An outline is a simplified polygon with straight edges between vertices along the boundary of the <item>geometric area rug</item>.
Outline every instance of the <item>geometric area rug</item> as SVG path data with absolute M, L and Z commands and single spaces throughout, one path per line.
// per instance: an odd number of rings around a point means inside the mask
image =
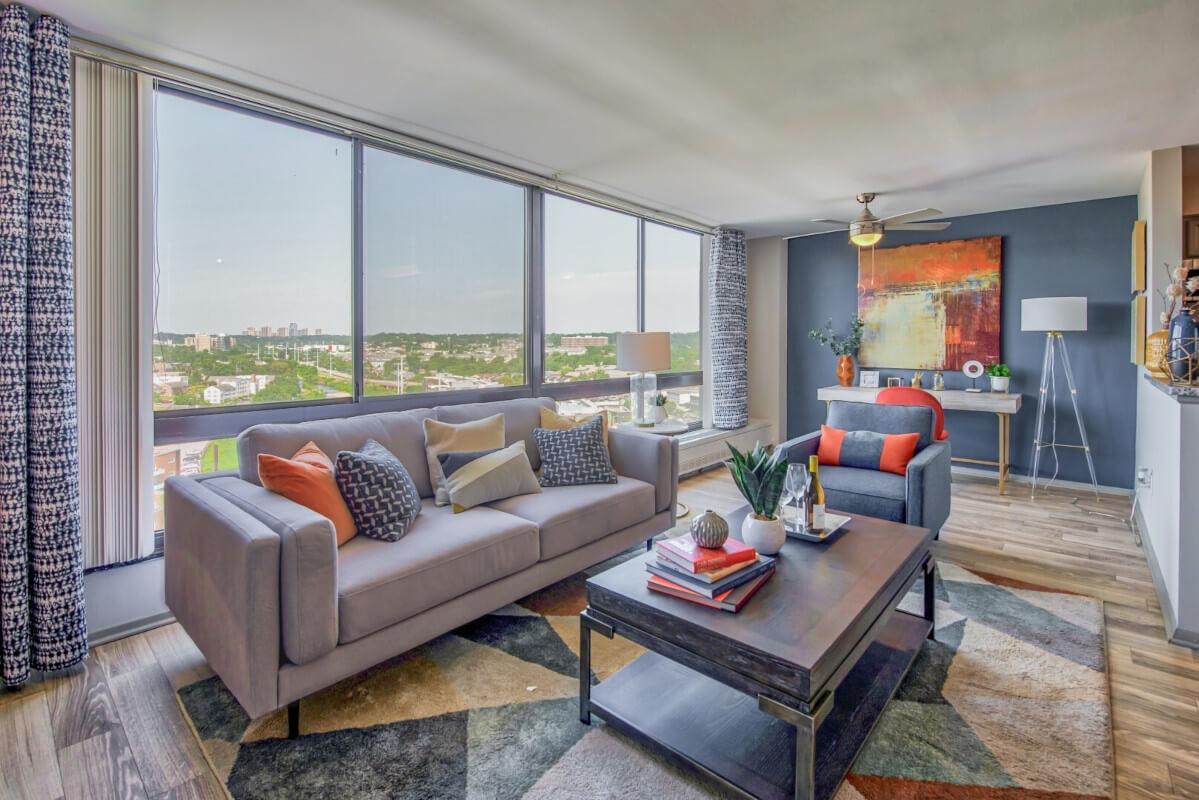
M 681 770 L 594 719 L 590 727 L 577 722 L 578 613 L 585 605 L 584 579 L 638 553 L 631 552 L 565 580 L 301 701 L 301 737 L 288 741 L 284 711 L 251 721 L 215 675 L 180 688 L 177 697 L 211 765 L 232 798 L 399 798 L 420 800 L 639 798 L 666 800 L 721 797 L 719 789 Z M 976 573 L 942 562 L 937 590 L 937 640 L 927 642 L 836 795 L 836 800 L 1107 800 L 1113 796 L 1110 710 L 1100 601 Z M 592 636 L 592 668 L 600 681 L 644 652 L 632 642 Z M 919 614 L 922 600 L 916 592 L 902 606 Z

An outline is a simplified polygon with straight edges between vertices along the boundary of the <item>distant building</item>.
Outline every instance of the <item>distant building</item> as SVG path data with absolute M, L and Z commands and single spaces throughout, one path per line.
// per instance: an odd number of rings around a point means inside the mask
M 205 389 L 203 395 L 205 400 L 210 403 L 218 403 L 233 399 L 251 396 L 262 390 L 274 379 L 274 375 L 254 374 L 246 375 L 210 376 L 209 380 L 214 383 Z
M 288 336 L 293 338 L 299 335 L 299 329 L 297 323 L 291 322 L 288 326 Z
M 197 333 L 192 337 L 194 349 L 198 352 L 207 352 L 213 350 L 213 337 L 206 333 Z
M 323 334 L 323 332 L 321 328 L 314 328 L 313 331 L 313 335 L 318 336 L 324 335 Z
M 184 389 L 188 386 L 188 377 L 187 373 L 179 372 L 154 372 L 152 379 L 153 385 L 157 388 L 168 389 L 172 391 L 176 391 Z
M 203 393 L 203 397 L 206 402 L 214 405 L 239 396 L 237 388 L 234 384 L 222 383 L 206 387 Z
M 288 336 L 288 328 L 285 326 L 276 329 L 275 334 L 276 337 L 285 338 Z
M 585 349 L 589 347 L 605 347 L 609 345 L 608 337 L 604 336 L 563 336 L 560 340 L 560 347 L 568 349 Z
M 259 336 L 263 338 L 270 338 L 272 335 L 272 329 L 268 326 L 262 326 L 259 330 Z
M 420 343 L 420 347 L 425 350 L 431 351 L 437 349 L 438 345 L 437 341 L 426 341 Z
M 298 328 L 298 336 L 305 337 L 309 335 L 307 328 Z
M 247 326 L 243 331 L 243 335 L 251 337 L 255 337 L 258 335 L 256 327 L 251 326 Z

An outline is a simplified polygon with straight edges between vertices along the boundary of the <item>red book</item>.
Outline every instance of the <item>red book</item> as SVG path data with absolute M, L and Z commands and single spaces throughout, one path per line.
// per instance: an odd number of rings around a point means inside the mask
M 724 568 L 738 563 L 756 560 L 757 554 L 754 548 L 729 537 L 721 548 L 713 549 L 699 547 L 691 536 L 685 535 L 676 538 L 659 541 L 656 546 L 659 553 L 693 573 L 707 572 Z
M 775 572 L 775 568 L 772 567 L 761 575 L 746 583 L 722 593 L 711 599 L 655 575 L 650 577 L 646 585 L 649 590 L 668 595 L 711 608 L 737 613 L 749 599 Z

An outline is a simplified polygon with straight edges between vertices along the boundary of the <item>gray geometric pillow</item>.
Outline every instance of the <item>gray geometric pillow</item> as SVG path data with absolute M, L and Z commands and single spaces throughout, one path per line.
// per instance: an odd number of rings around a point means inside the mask
M 543 487 L 548 487 L 617 482 L 617 476 L 611 464 L 608 450 L 603 441 L 603 419 L 598 416 L 588 422 L 573 428 L 559 430 L 555 429 L 534 428 L 534 437 L 541 455 L 542 467 L 540 482 Z
M 397 541 L 407 533 L 422 507 L 419 493 L 411 477 L 400 461 L 382 445 L 369 439 L 359 452 L 342 451 L 337 454 L 336 475 L 338 487 L 351 513 L 359 533 L 388 542 Z

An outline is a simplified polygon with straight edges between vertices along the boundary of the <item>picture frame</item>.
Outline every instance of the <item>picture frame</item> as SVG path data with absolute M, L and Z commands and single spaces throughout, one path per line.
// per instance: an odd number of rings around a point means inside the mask
M 1194 259 L 1199 258 L 1199 214 L 1183 216 L 1184 233 L 1183 252 L 1183 259 Z
M 1146 257 L 1147 247 L 1146 239 L 1147 229 L 1146 220 L 1136 220 L 1133 225 L 1131 251 L 1132 258 L 1131 290 L 1133 294 L 1146 291 L 1147 285 Z
M 898 387 L 902 386 L 902 378 L 896 376 L 892 376 L 887 378 L 887 388 Z
M 878 371 L 866 370 L 860 371 L 860 386 L 866 388 L 878 388 L 880 375 Z
M 1141 366 L 1145 365 L 1146 339 L 1146 327 L 1147 301 L 1145 295 L 1141 294 L 1133 298 L 1131 310 L 1131 363 Z

